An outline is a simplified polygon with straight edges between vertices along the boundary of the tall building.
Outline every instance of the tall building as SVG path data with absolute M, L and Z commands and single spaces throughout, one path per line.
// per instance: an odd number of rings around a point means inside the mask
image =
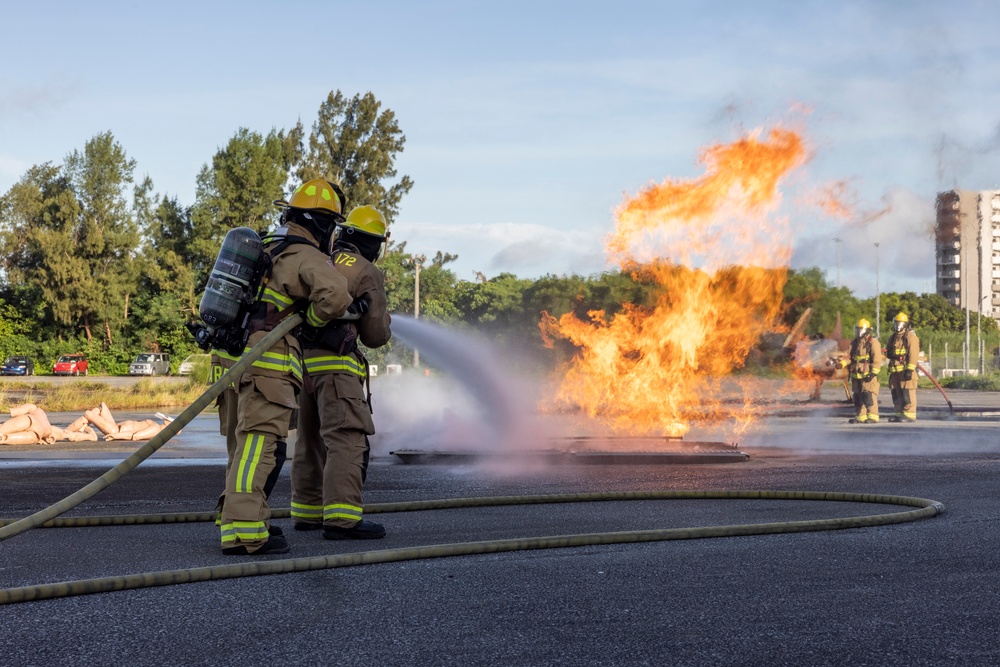
M 1000 190 L 975 191 L 952 190 L 937 194 L 936 207 L 936 292 L 957 307 L 1000 320 Z

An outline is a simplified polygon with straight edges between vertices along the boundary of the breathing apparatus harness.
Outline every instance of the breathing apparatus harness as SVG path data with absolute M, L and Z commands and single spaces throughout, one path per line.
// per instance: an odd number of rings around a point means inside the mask
M 199 310 L 202 322 L 190 322 L 186 324 L 201 350 L 220 349 L 237 358 L 243 354 L 251 334 L 260 331 L 272 331 L 279 322 L 299 308 L 293 307 L 279 310 L 262 298 L 273 268 L 274 259 L 290 245 L 303 244 L 318 248 L 316 243 L 304 237 L 287 235 L 287 227 L 283 226 L 262 238 L 252 229 L 245 227 L 234 228 L 227 233 L 206 286 Z

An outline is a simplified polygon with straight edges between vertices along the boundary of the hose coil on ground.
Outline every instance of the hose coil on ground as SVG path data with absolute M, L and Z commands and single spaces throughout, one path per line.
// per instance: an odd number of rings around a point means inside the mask
M 273 560 L 81 580 L 0 590 L 0 604 L 5 604 L 114 591 L 250 576 L 257 576 L 422 559 L 528 550 L 645 542 L 832 530 L 896 524 L 936 516 L 945 510 L 939 501 L 913 497 L 837 492 L 784 491 L 755 491 L 668 491 L 571 494 L 469 498 L 375 504 L 366 507 L 366 514 L 526 504 L 683 499 L 752 499 L 853 502 L 908 506 L 916 509 L 884 514 L 772 523 L 697 527 L 507 539 L 380 550 L 304 558 Z M 214 512 L 185 514 L 160 514 L 114 517 L 85 517 L 54 520 L 38 525 L 45 527 L 113 525 L 215 521 Z M 272 518 L 288 518 L 290 509 L 273 510 Z

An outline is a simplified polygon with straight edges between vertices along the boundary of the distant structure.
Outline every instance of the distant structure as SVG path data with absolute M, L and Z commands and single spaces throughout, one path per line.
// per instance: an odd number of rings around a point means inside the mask
M 1000 190 L 973 191 L 953 190 L 939 193 L 936 200 L 936 292 L 954 305 L 974 313 L 1000 320 Z

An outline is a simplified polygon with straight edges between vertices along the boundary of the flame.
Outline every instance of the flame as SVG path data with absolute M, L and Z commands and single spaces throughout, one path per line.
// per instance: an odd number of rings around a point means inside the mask
M 730 144 L 712 145 L 702 151 L 699 162 L 706 172 L 699 178 L 650 185 L 618 206 L 614 231 L 605 242 L 608 256 L 638 281 L 657 286 L 654 305 L 626 304 L 613 316 L 601 311 L 589 312 L 587 322 L 569 312 L 557 320 L 545 313 L 540 326 L 547 342 L 556 336 L 570 340 L 579 350 L 566 372 L 555 397 L 557 403 L 579 408 L 619 431 L 681 435 L 689 430 L 689 419 L 732 416 L 715 397 L 735 381 L 728 376 L 742 365 L 761 334 L 773 328 L 781 310 L 783 289 L 791 250 L 787 220 L 776 215 L 781 199 L 778 183 L 806 160 L 806 151 L 800 134 L 778 126 L 765 135 L 759 129 Z M 745 403 L 754 401 L 747 390 L 743 392 Z

